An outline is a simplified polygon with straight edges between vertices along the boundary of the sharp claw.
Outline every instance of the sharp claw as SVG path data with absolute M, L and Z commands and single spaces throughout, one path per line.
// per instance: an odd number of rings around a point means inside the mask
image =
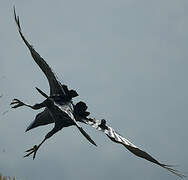
M 27 152 L 29 153 L 24 156 L 25 157 L 27 157 L 31 155 L 32 153 L 33 155 L 33 161 L 35 159 L 37 151 L 39 147 L 36 145 L 34 146 L 32 146 L 34 147 L 30 149 L 25 151 L 26 152 Z
M 16 101 L 15 99 L 11 101 L 13 102 L 10 103 L 10 105 L 18 103 L 18 101 Z
M 13 100 L 10 104 L 11 105 L 17 103 L 17 102 Z
M 13 101 L 21 101 L 18 99 L 14 98 Z
M 33 152 L 33 151 L 29 153 L 24 156 L 25 157 L 26 157 L 30 156 Z
M 23 105 L 20 104 L 18 104 L 14 106 L 11 107 L 13 108 L 17 108 Z
M 36 152 L 35 150 L 33 157 L 33 161 L 35 159 L 36 155 L 37 150 Z
M 24 105 L 26 104 L 21 101 L 17 99 L 13 99 L 11 103 L 9 104 L 11 105 L 15 105 L 13 106 L 12 107 L 12 108 L 16 108 Z
M 9 104 L 12 105 L 18 103 L 13 101 Z
M 25 152 L 29 152 L 34 150 L 34 147 L 30 149 L 25 151 Z

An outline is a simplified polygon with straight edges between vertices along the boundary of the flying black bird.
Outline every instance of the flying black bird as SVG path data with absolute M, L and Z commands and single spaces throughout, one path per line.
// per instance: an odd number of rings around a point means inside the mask
M 68 90 L 67 86 L 66 85 L 62 85 L 56 78 L 50 67 L 47 64 L 40 56 L 32 47 L 27 41 L 22 34 L 19 22 L 19 17 L 16 16 L 15 8 L 14 7 L 14 12 L 15 20 L 17 24 L 20 34 L 25 43 L 30 50 L 31 53 L 35 61 L 40 67 L 48 78 L 48 79 L 50 86 L 50 97 L 49 97 L 43 92 L 39 89 L 37 88 L 38 91 L 46 98 L 48 98 L 46 100 L 39 104 L 35 104 L 34 106 L 28 105 L 25 104 L 17 99 L 14 99 L 12 103 L 10 104 L 12 105 L 14 104 L 13 108 L 16 108 L 24 105 L 36 110 L 40 109 L 41 108 L 46 107 L 46 109 L 41 113 L 37 115 L 37 116 L 34 122 L 28 127 L 26 131 L 42 124 L 40 122 L 46 121 L 45 122 L 45 124 L 50 124 L 48 123 L 54 122 L 55 124 L 54 128 L 47 134 L 42 142 L 37 146 L 36 145 L 32 148 L 26 151 L 28 153 L 25 157 L 29 156 L 30 154 L 34 154 L 33 159 L 35 158 L 36 154 L 37 151 L 42 144 L 49 138 L 64 127 L 75 125 L 80 131 L 92 144 L 96 145 L 96 144 L 77 122 L 74 115 L 73 108 L 72 98 L 78 96 L 77 92 L 73 90 Z M 41 116 L 42 113 L 44 116 Z
M 102 119 L 103 120 L 97 120 L 94 118 L 88 118 L 90 113 L 86 111 L 88 106 L 83 102 L 78 102 L 75 106 L 73 103 L 72 98 L 78 96 L 77 92 L 73 90 L 69 90 L 67 86 L 62 84 L 57 78 L 52 70 L 46 62 L 35 50 L 27 41 L 22 33 L 20 24 L 19 20 L 19 16 L 17 16 L 15 10 L 14 6 L 14 15 L 20 36 L 28 48 L 34 60 L 47 77 L 49 83 L 50 89 L 50 96 L 46 95 L 44 92 L 37 88 L 37 89 L 46 99 L 42 103 L 33 105 L 33 106 L 24 103 L 18 99 L 14 99 L 11 104 L 13 108 L 17 108 L 22 106 L 26 106 L 31 108 L 35 110 L 45 107 L 44 111 L 43 111 L 37 115 L 34 121 L 30 124 L 26 130 L 27 131 L 39 126 L 46 125 L 51 123 L 55 123 L 54 129 L 47 134 L 42 142 L 38 146 L 36 145 L 32 148 L 26 151 L 29 153 L 25 155 L 25 157 L 29 156 L 33 153 L 33 159 L 35 158 L 38 148 L 50 137 L 55 133 L 62 129 L 63 127 L 67 127 L 72 125 L 76 125 L 81 132 L 92 144 L 96 145 L 94 141 L 90 137 L 81 127 L 77 122 L 81 122 L 91 126 L 100 131 L 104 132 L 113 142 L 121 144 L 127 148 L 131 152 L 137 156 L 143 158 L 164 168 L 168 170 L 181 178 L 186 177 L 178 171 L 173 169 L 171 165 L 167 165 L 159 162 L 146 152 L 142 150 L 123 137 L 118 133 L 111 127 L 107 125 L 106 120 Z

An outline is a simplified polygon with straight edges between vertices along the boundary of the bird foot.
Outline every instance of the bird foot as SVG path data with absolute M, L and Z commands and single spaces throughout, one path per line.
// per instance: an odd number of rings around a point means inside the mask
M 13 108 L 17 108 L 25 105 L 26 104 L 21 101 L 17 99 L 13 99 L 11 103 L 9 104 L 14 106 L 11 107 Z
M 28 152 L 28 154 L 27 154 L 23 157 L 27 157 L 31 155 L 32 153 L 33 155 L 33 161 L 35 159 L 37 151 L 39 148 L 39 146 L 35 145 L 34 144 L 33 148 L 30 149 L 24 152 Z

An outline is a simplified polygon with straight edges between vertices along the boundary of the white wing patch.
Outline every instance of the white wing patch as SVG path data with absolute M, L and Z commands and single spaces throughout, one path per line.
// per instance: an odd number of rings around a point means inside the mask
M 116 132 L 112 127 L 108 126 L 107 125 L 107 129 L 103 129 L 100 127 L 99 127 L 101 123 L 101 121 L 99 120 L 93 119 L 93 121 L 89 121 L 86 119 L 82 119 L 84 122 L 85 123 L 93 127 L 98 130 L 103 132 L 110 138 L 112 139 L 110 140 L 113 140 L 118 143 L 122 143 L 120 144 L 131 146 L 137 148 L 137 146 L 136 146 L 126 139 Z
M 124 145 L 128 150 L 137 156 L 145 159 L 162 167 L 166 169 L 181 178 L 185 177 L 187 177 L 178 171 L 170 167 L 173 167 L 170 165 L 163 164 L 158 161 L 155 159 L 150 155 L 146 152 L 140 149 L 128 140 L 127 139 L 123 137 L 119 134 L 111 127 L 107 125 L 106 126 L 106 120 L 104 125 L 103 123 L 104 128 L 102 128 L 100 127 L 102 123 L 101 123 L 102 121 L 94 119 L 82 119 L 83 122 L 91 126 L 100 131 L 104 132 L 107 136 L 109 138 L 113 141 L 120 144 Z

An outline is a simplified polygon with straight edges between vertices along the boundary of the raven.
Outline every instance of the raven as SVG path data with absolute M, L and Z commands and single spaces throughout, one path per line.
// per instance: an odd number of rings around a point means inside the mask
M 36 110 L 45 107 L 44 111 L 38 114 L 35 119 L 28 127 L 26 131 L 30 130 L 36 127 L 52 123 L 56 123 L 55 124 L 54 128 L 47 134 L 42 142 L 38 146 L 36 145 L 32 148 L 26 151 L 29 153 L 24 156 L 27 157 L 34 153 L 33 158 L 34 159 L 38 149 L 45 141 L 47 139 L 60 130 L 64 127 L 69 127 L 67 126 L 75 125 L 80 131 L 92 144 L 96 145 L 94 141 L 90 137 L 81 127 L 78 122 L 84 123 L 93 127 L 97 130 L 104 132 L 110 140 L 111 139 L 113 142 L 121 144 L 127 148 L 131 152 L 137 156 L 143 158 L 164 168 L 176 175 L 182 178 L 187 176 L 174 169 L 173 169 L 171 165 L 167 165 L 162 163 L 158 161 L 146 152 L 142 150 L 125 138 L 118 133 L 111 127 L 107 125 L 106 120 L 102 119 L 103 120 L 97 120 L 94 118 L 88 118 L 90 113 L 86 111 L 88 106 L 83 102 L 78 102 L 75 106 L 73 103 L 72 98 L 79 96 L 75 90 L 69 90 L 67 86 L 61 83 L 57 78 L 55 74 L 46 62 L 35 50 L 28 42 L 25 38 L 22 32 L 19 19 L 19 16 L 16 15 L 15 6 L 14 9 L 14 15 L 17 26 L 18 27 L 18 31 L 22 39 L 28 48 L 34 60 L 46 76 L 48 80 L 50 88 L 50 96 L 46 95 L 43 91 L 38 88 L 37 89 L 46 99 L 42 103 L 33 105 L 33 106 L 27 104 L 17 99 L 15 99 L 11 102 L 12 108 L 17 108 L 23 106 L 27 106 L 31 108 Z

